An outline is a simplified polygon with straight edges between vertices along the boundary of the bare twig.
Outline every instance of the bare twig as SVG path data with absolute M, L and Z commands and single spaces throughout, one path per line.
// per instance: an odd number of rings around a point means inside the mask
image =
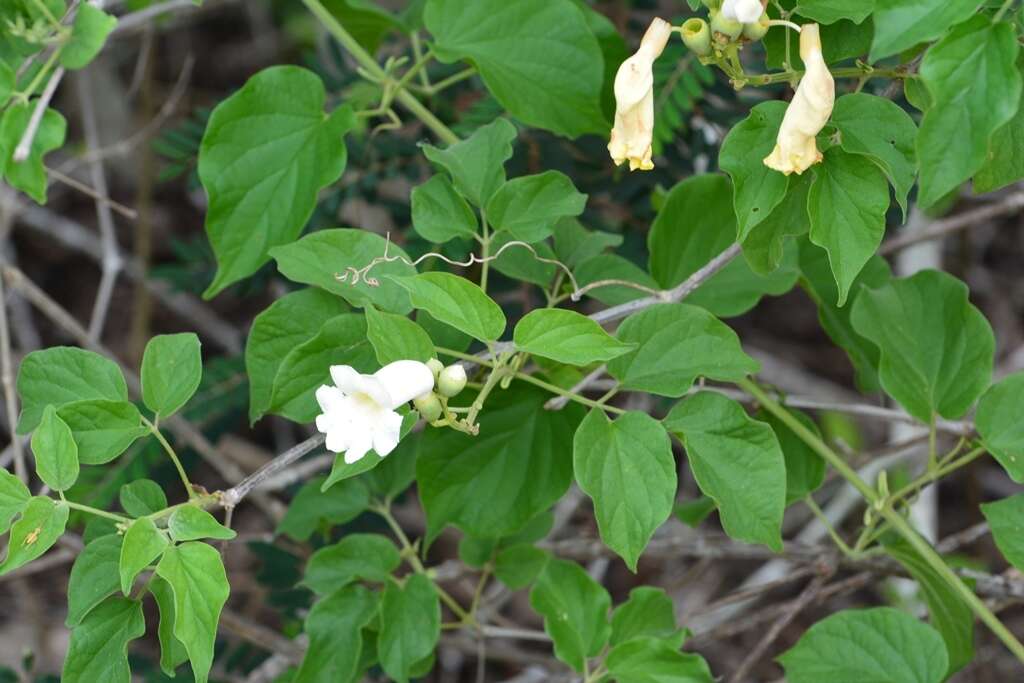
M 123 262 L 120 256 L 115 234 L 112 214 L 109 202 L 98 199 L 95 203 L 102 247 L 101 278 L 95 299 L 88 330 L 90 340 L 96 341 L 100 339 L 107 317 L 115 283 Z M 79 73 L 76 82 L 79 99 L 81 104 L 84 134 L 87 149 L 91 151 L 99 148 L 99 136 L 91 84 L 88 70 Z M 100 198 L 108 199 L 108 189 L 106 177 L 102 164 L 99 160 L 93 160 L 89 164 L 91 182 Z
M 583 378 L 569 390 L 572 393 L 580 393 L 588 388 L 605 374 L 607 370 L 607 365 L 601 365 Z M 543 407 L 549 410 L 559 410 L 565 407 L 570 399 L 568 395 L 562 396 L 560 395 L 548 400 Z
M 111 35 L 122 34 L 144 26 L 157 17 L 168 12 L 186 9 L 196 10 L 200 9 L 193 0 L 167 0 L 120 17 L 117 25 Z
M 46 170 L 47 174 L 50 178 L 66 185 L 90 197 L 96 201 L 109 205 L 114 211 L 131 220 L 137 219 L 137 212 L 133 209 L 113 200 L 97 191 L 88 185 L 77 180 L 73 177 L 67 175 L 56 169 L 47 167 Z
M 998 201 L 981 207 L 932 222 L 926 229 L 893 237 L 883 243 L 879 250 L 879 255 L 886 255 L 921 242 L 940 238 L 960 230 L 968 228 L 989 219 L 1011 214 L 1024 208 L 1024 192 L 1018 191 L 1007 195 Z
M 13 161 L 21 163 L 27 160 L 31 152 L 32 145 L 41 123 L 42 119 L 65 72 L 64 67 L 58 67 L 51 75 L 48 82 L 36 103 L 26 128 L 13 154 Z
M 324 434 L 317 434 L 300 443 L 276 457 L 255 472 L 246 477 L 233 487 L 223 492 L 222 499 L 224 506 L 230 509 L 234 507 L 252 491 L 300 458 L 323 444 L 325 440 Z
M 0 278 L 0 378 L 2 382 L 5 401 L 5 409 L 11 441 L 11 445 L 15 474 L 23 482 L 28 483 L 28 476 L 21 439 L 16 432 L 16 428 L 18 409 L 17 397 L 14 388 L 13 365 L 11 357 L 10 339 L 8 327 L 7 304 L 2 278 Z
M 730 683 L 742 683 L 746 680 L 754 666 L 759 662 L 784 629 L 817 597 L 833 572 L 833 568 L 829 567 L 818 576 L 813 579 L 797 598 L 789 603 L 785 610 L 744 659 L 730 679 Z

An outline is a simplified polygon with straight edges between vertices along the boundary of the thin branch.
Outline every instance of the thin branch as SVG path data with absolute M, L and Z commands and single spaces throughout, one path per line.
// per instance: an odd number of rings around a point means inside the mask
M 303 456 L 321 446 L 325 440 L 325 435 L 317 434 L 296 445 L 279 455 L 231 488 L 223 492 L 222 499 L 224 506 L 230 509 L 234 507 L 251 492 L 269 479 L 283 470 Z
M 41 123 L 42 119 L 59 84 L 65 73 L 64 67 L 58 67 L 51 75 L 48 82 L 36 103 L 28 124 L 13 154 L 13 161 L 21 163 L 27 160 L 31 152 L 32 145 Z
M 1011 214 L 1024 208 L 1024 192 L 1019 191 L 1007 195 L 999 201 L 949 217 L 931 222 L 926 229 L 896 236 L 885 241 L 881 246 L 878 253 L 883 256 L 921 242 L 941 238 L 957 231 L 971 227 L 990 219 Z
M 115 283 L 123 263 L 115 236 L 113 219 L 109 202 L 99 198 L 107 199 L 109 194 L 106 176 L 101 161 L 95 159 L 88 164 L 92 184 L 99 196 L 95 203 L 102 248 L 101 271 L 101 278 L 95 299 L 88 330 L 90 339 L 96 341 L 100 339 L 107 317 Z M 90 152 L 100 147 L 95 108 L 88 70 L 78 74 L 76 85 L 82 109 L 83 130 L 86 146 Z
M 21 439 L 16 432 L 16 428 L 18 409 L 18 402 L 14 387 L 13 366 L 11 355 L 10 341 L 7 312 L 7 301 L 3 283 L 0 277 L 0 382 L 2 382 L 5 401 L 5 406 L 11 443 L 15 474 L 22 482 L 28 483 L 28 476 Z
M 580 393 L 589 388 L 607 372 L 607 365 L 601 365 L 583 378 L 568 391 L 571 393 Z M 567 395 L 556 396 L 549 400 L 544 404 L 544 408 L 548 410 L 559 410 L 565 407 L 571 398 Z
M 79 181 L 72 177 L 54 168 L 46 167 L 47 174 L 50 178 L 66 185 L 90 197 L 95 201 L 101 202 L 110 206 L 114 211 L 131 220 L 136 220 L 138 216 L 136 211 L 103 195 L 88 185 Z
M 199 11 L 200 7 L 192 0 L 167 0 L 137 11 L 121 16 L 117 25 L 112 32 L 111 36 L 125 33 L 141 27 L 163 14 L 174 11 L 189 9 Z

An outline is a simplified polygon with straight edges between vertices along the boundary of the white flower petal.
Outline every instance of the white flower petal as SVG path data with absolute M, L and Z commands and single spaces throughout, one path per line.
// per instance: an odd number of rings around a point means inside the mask
M 338 405 L 339 402 L 344 399 L 344 393 L 335 387 L 327 385 L 322 385 L 315 391 L 315 397 L 319 405 L 322 412 L 328 412 Z
M 372 447 L 372 437 L 368 430 L 354 435 L 344 455 L 344 460 L 346 464 L 352 464 L 362 459 Z
M 344 431 L 339 429 L 333 429 L 327 432 L 325 443 L 326 450 L 336 453 L 344 452 L 349 447 L 348 440 Z
M 392 410 L 433 389 L 434 385 L 434 376 L 432 371 L 425 363 L 411 360 L 399 360 L 384 366 L 372 376 L 382 384 L 390 399 L 389 404 L 382 407 Z
M 731 0 L 727 0 L 722 10 L 725 15 L 725 7 L 730 5 L 733 13 L 732 18 L 742 23 L 752 23 L 758 21 L 764 12 L 764 8 L 760 0 Z
M 362 376 L 353 367 L 346 365 L 336 365 L 330 367 L 330 374 L 333 381 L 337 388 L 341 390 L 345 395 L 350 395 L 358 391 Z
M 375 429 L 373 436 L 373 447 L 379 456 L 384 457 L 394 450 L 397 446 L 400 439 L 402 420 L 402 416 L 397 413 L 393 412 L 382 417 Z

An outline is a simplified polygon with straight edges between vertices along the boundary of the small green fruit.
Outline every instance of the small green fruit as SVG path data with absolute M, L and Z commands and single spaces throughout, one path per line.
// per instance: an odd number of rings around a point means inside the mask
M 711 53 L 711 34 L 707 22 L 700 18 L 691 18 L 682 24 L 681 29 L 681 37 L 685 45 L 698 56 L 705 56 Z
M 465 387 L 467 382 L 466 371 L 462 365 L 455 364 L 444 368 L 439 375 L 437 383 L 437 389 L 440 394 L 449 398 L 453 397 L 460 393 Z
M 749 23 L 743 25 L 743 36 L 751 42 L 756 42 L 761 40 L 768 31 L 770 27 L 768 23 L 769 19 L 767 13 L 763 13 L 757 22 Z
M 711 31 L 716 34 L 720 34 L 725 37 L 727 41 L 735 40 L 743 33 L 743 24 L 735 20 L 726 18 L 719 12 L 713 12 L 709 15 L 711 19 L 710 26 Z
M 429 392 L 413 399 L 414 406 L 423 418 L 429 422 L 434 422 L 442 415 L 442 405 L 437 395 L 433 392 Z

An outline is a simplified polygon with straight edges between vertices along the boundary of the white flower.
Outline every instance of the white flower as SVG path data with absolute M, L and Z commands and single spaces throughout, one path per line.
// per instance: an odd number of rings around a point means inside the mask
M 359 461 L 372 447 L 381 458 L 390 453 L 399 443 L 402 418 L 395 409 L 421 395 L 431 391 L 434 385 L 434 374 L 427 365 L 418 361 L 400 360 L 385 366 L 372 375 L 361 374 L 348 365 L 331 366 L 330 373 L 335 386 L 323 385 L 316 390 L 316 398 L 323 413 L 316 418 L 316 428 L 326 435 L 326 449 L 336 453 L 345 452 L 344 461 L 349 464 Z
M 788 175 L 794 172 L 799 174 L 823 159 L 816 145 L 816 136 L 826 124 L 833 110 L 835 99 L 834 81 L 823 58 L 818 24 L 807 24 L 802 27 L 800 37 L 800 54 L 806 69 L 793 98 L 786 111 L 777 138 L 777 144 L 771 154 L 763 160 L 766 166 Z
M 724 0 L 721 10 L 721 13 L 725 18 L 734 20 L 744 24 L 758 21 L 763 13 L 764 8 L 760 0 Z
M 655 17 L 642 39 L 638 51 L 619 67 L 614 83 L 616 106 L 615 120 L 608 147 L 609 152 L 616 165 L 629 161 L 630 170 L 649 170 L 654 167 L 651 160 L 654 117 L 653 76 L 653 63 L 662 52 L 671 34 L 672 28 L 670 23 Z

